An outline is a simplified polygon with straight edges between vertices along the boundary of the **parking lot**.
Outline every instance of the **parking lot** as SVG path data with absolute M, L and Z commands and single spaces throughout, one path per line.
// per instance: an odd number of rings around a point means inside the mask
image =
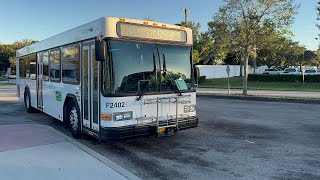
M 118 141 L 100 143 L 89 137 L 85 136 L 78 141 L 87 146 L 143 179 L 320 179 L 320 115 L 319 111 L 320 105 L 312 104 L 302 104 L 274 102 L 217 99 L 199 96 L 197 103 L 197 112 L 200 119 L 198 127 L 180 132 L 176 136 L 157 138 L 152 136 Z M 22 123 L 32 123 L 49 125 L 66 134 L 70 135 L 60 122 L 42 113 L 27 114 L 24 110 L 23 104 L 16 101 L 3 99 L 0 103 L 0 125 Z M 5 93 L 12 95 L 16 86 L 8 87 L 0 86 L 0 98 Z

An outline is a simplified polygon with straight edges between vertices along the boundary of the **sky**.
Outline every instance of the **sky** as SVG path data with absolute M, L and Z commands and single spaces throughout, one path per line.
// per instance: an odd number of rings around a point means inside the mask
M 211 20 L 213 16 L 217 11 L 223 0 L 131 0 L 56 0 L 52 1 L 44 0 L 0 0 L 0 43 L 5 44 L 9 44 L 15 41 L 23 39 L 42 40 L 80 25 L 105 16 L 117 17 L 134 18 L 139 19 L 150 18 L 156 21 L 166 23 L 173 24 L 178 23 L 184 20 L 183 8 L 188 8 L 190 12 L 189 15 L 189 20 L 201 23 L 201 31 L 207 30 L 207 22 Z M 294 34 L 294 40 L 299 42 L 311 50 L 317 50 L 319 43 L 316 39 L 319 30 L 315 27 L 316 17 L 316 12 L 315 8 L 317 0 L 296 0 L 296 3 L 302 3 L 299 12 L 295 17 L 295 22 L 290 29 Z

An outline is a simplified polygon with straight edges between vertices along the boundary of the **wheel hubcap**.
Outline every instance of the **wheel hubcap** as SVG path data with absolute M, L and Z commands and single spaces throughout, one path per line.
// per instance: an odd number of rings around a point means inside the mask
M 69 118 L 71 125 L 73 129 L 73 130 L 77 130 L 78 128 L 78 115 L 75 107 L 73 107 L 70 112 L 70 116 Z

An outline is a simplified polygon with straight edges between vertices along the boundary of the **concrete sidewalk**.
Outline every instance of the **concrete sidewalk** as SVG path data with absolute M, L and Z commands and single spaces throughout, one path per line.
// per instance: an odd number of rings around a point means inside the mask
M 73 179 L 77 180 L 98 179 L 138 179 L 138 178 L 120 167 L 108 165 L 103 159 L 98 159 L 98 155 L 93 153 L 89 154 L 86 150 L 81 149 L 67 138 L 60 134 L 50 127 L 40 125 L 26 124 L 21 124 L 17 125 L 4 125 L 0 126 L 0 179 L 7 180 L 23 180 L 27 179 L 40 180 L 44 179 L 49 180 L 58 180 Z
M 13 101 L 18 99 L 17 96 L 17 89 L 16 85 L 12 84 L 14 85 L 5 85 L 5 86 L 0 84 L 0 102 L 1 100 L 6 101 Z M 0 81 L 0 83 L 2 82 L 4 81 Z
M 320 99 L 320 92 L 313 92 L 293 91 L 283 91 L 263 90 L 248 90 L 248 95 L 258 96 L 269 97 L 277 97 L 300 98 L 307 98 L 311 99 L 312 98 L 316 99 Z M 227 95 L 228 93 L 228 89 L 210 88 L 197 88 L 197 93 L 202 94 L 220 94 Z M 242 89 L 231 89 L 230 92 L 231 95 L 237 95 L 242 94 Z

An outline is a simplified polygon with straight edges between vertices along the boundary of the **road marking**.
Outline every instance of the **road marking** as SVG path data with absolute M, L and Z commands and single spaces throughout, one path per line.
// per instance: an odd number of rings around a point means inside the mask
M 255 142 L 247 140 L 244 141 L 247 142 L 251 144 L 255 144 Z

